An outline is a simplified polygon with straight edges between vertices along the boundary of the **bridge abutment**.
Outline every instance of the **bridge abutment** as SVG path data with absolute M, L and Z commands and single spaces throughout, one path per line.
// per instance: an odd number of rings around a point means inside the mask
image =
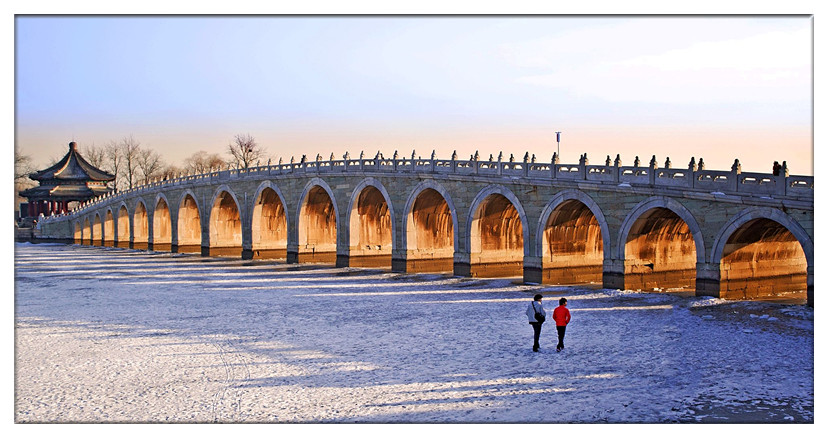
M 720 270 L 720 265 L 717 263 L 697 263 L 696 268 L 695 295 L 698 296 L 707 296 L 719 298 L 720 296 L 721 279 Z
M 336 257 L 336 262 L 335 266 L 339 268 L 342 267 L 349 267 L 350 265 L 350 256 L 347 254 L 337 254 Z
M 543 281 L 543 272 L 542 259 L 538 257 L 525 256 L 524 260 L 523 269 L 523 282 L 528 283 L 541 284 Z

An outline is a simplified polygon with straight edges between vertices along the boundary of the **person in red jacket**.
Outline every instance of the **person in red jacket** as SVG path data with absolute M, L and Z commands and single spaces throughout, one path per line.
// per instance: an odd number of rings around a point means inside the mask
M 560 298 L 558 307 L 554 309 L 552 317 L 555 322 L 558 335 L 558 342 L 556 350 L 558 352 L 564 349 L 564 337 L 567 324 L 569 323 L 571 318 L 569 310 L 567 308 L 567 302 L 566 298 Z

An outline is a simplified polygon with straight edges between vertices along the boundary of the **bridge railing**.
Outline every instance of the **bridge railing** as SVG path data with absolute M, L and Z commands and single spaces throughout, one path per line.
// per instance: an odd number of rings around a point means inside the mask
M 579 164 L 546 163 L 523 161 L 487 161 L 475 160 L 404 158 L 388 159 L 380 157 L 371 158 L 307 161 L 297 163 L 273 164 L 244 168 L 213 170 L 199 174 L 190 174 L 168 179 L 158 180 L 126 190 L 113 192 L 90 200 L 68 213 L 51 216 L 56 217 L 81 213 L 101 202 L 145 192 L 161 187 L 172 187 L 197 183 L 227 181 L 252 175 L 274 176 L 296 174 L 322 174 L 375 172 L 384 173 L 424 173 L 454 175 L 473 175 L 495 178 L 525 178 L 544 181 L 588 181 L 602 184 L 677 188 L 704 192 L 735 195 L 768 197 L 779 196 L 813 198 L 814 188 L 814 176 L 792 176 L 745 172 L 741 172 L 737 162 L 730 171 L 696 169 L 692 162 L 688 169 L 664 167 L 659 169 L 652 160 L 649 166 L 625 166 L 609 164 L 609 157 L 606 165 L 589 165 L 584 156 Z

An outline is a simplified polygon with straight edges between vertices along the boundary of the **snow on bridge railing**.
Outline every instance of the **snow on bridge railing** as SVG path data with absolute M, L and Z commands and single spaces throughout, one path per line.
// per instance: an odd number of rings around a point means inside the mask
M 375 172 L 386 173 L 429 173 L 480 176 L 488 178 L 506 177 L 546 181 L 586 181 L 615 186 L 640 185 L 655 187 L 676 188 L 705 192 L 747 196 L 783 196 L 813 198 L 814 186 L 813 176 L 789 176 L 786 161 L 781 166 L 779 175 L 759 173 L 742 173 L 739 159 L 735 160 L 730 171 L 705 170 L 703 158 L 697 163 L 693 157 L 686 169 L 672 168 L 669 157 L 660 169 L 653 156 L 648 166 L 642 166 L 637 156 L 632 166 L 622 166 L 619 154 L 613 162 L 608 155 L 604 165 L 590 165 L 585 153 L 580 158 L 578 164 L 560 164 L 556 153 L 549 163 L 536 162 L 534 156 L 525 155 L 523 161 L 515 161 L 513 155 L 505 162 L 501 152 L 496 160 L 491 154 L 488 160 L 480 160 L 477 154 L 466 160 L 458 160 L 455 152 L 451 159 L 438 159 L 433 152 L 431 158 L 411 157 L 400 157 L 395 153 L 395 158 L 385 158 L 379 153 L 373 158 L 352 159 L 347 153 L 342 160 L 335 159 L 323 160 L 317 154 L 317 160 L 285 163 L 259 165 L 247 168 L 212 169 L 200 174 L 189 174 L 167 179 L 155 180 L 143 185 L 93 198 L 67 213 L 50 216 L 55 218 L 83 212 L 101 203 L 154 189 L 206 181 L 215 182 L 255 175 L 289 175 Z

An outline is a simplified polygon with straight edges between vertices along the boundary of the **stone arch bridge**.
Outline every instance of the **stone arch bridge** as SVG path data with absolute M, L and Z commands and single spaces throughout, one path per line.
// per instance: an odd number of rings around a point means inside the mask
M 790 176 L 784 167 L 780 175 L 741 172 L 737 159 L 730 171 L 707 170 L 693 159 L 687 168 L 658 167 L 654 156 L 649 165 L 621 166 L 620 157 L 600 165 L 590 165 L 584 154 L 578 164 L 540 163 L 529 161 L 478 160 L 399 158 L 391 158 L 321 160 L 216 171 L 164 180 L 97 198 L 64 215 L 42 218 L 38 225 L 42 238 L 83 244 L 240 257 L 285 259 L 289 263 L 317 262 L 356 267 L 385 267 L 397 272 L 450 272 L 462 276 L 522 276 L 525 282 L 556 284 L 601 283 L 608 288 L 652 290 L 694 290 L 697 295 L 742 299 L 769 297 L 803 299 L 813 306 L 814 244 L 813 176 Z

